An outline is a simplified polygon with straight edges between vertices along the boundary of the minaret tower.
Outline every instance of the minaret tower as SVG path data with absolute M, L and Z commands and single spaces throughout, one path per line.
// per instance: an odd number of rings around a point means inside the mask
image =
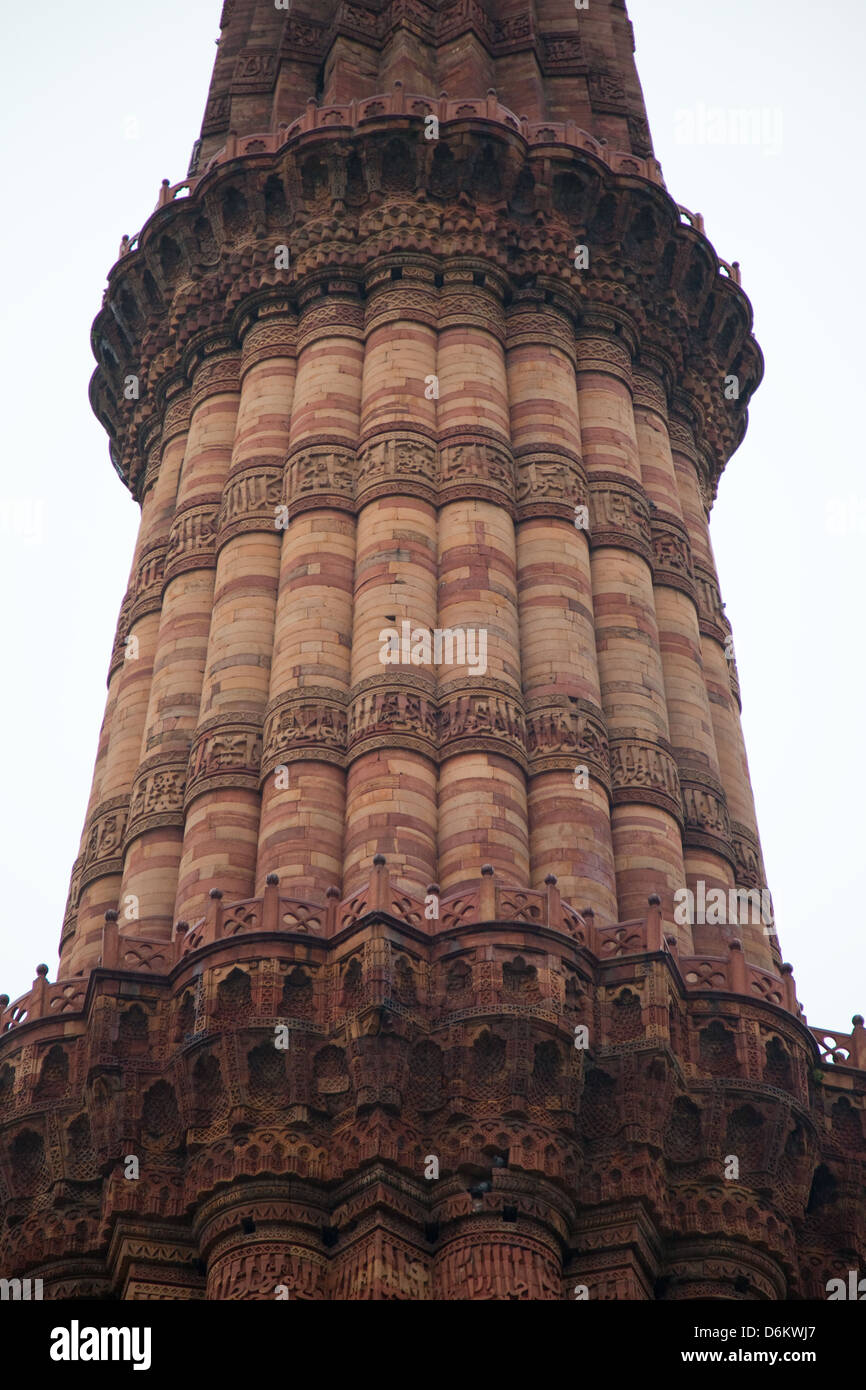
M 121 249 L 93 329 L 92 403 L 143 517 L 110 663 L 106 715 L 62 932 L 57 983 L 41 965 L 32 991 L 0 1020 L 1 1267 L 41 1276 L 49 1297 L 229 1299 L 527 1299 L 802 1298 L 866 1257 L 866 1034 L 809 1029 L 774 933 L 740 720 L 740 689 L 707 526 L 721 473 L 742 440 L 763 367 L 737 265 L 719 260 L 697 216 L 672 200 L 653 153 L 624 0 L 290 0 L 226 0 L 205 118 L 185 181 L 163 184 L 155 214 Z

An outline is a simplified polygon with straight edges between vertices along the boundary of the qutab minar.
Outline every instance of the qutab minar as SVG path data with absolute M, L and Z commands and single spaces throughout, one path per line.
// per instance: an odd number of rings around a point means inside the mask
M 155 214 L 121 249 L 93 329 L 92 406 L 108 432 L 115 469 L 141 505 L 141 526 L 113 650 L 94 780 L 62 930 L 56 983 L 40 965 L 32 990 L 0 1016 L 0 1275 L 42 1280 L 45 1299 L 807 1299 L 866 1267 L 866 1034 L 808 1027 L 772 921 L 741 725 L 738 679 L 707 526 L 721 473 L 742 440 L 763 367 L 737 265 L 719 260 L 697 216 L 673 201 L 654 155 L 622 0 L 293 0 L 227 0 L 204 122 L 185 181 L 163 185 Z

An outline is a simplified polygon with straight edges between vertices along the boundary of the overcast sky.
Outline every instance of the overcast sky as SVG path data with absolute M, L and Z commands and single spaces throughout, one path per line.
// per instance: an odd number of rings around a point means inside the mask
M 740 261 L 768 371 L 752 406 L 750 432 L 723 479 L 711 529 L 742 682 L 745 731 L 764 851 L 781 941 L 812 1025 L 847 1029 L 854 1012 L 866 1012 L 866 926 L 858 914 L 866 893 L 866 737 L 863 720 L 866 487 L 860 414 L 864 397 L 864 281 L 853 251 L 862 236 L 866 3 L 858 0 L 629 0 L 656 153 L 674 198 L 705 217 L 707 233 L 722 258 Z M 161 179 L 182 180 L 201 120 L 217 37 L 221 0 L 151 0 L 145 8 L 102 0 L 6 6 L 0 104 L 5 215 L 0 221 L 3 429 L 0 511 L 4 741 L 0 989 L 14 998 L 29 988 L 41 960 L 55 972 L 62 915 L 85 812 L 104 703 L 108 659 L 137 531 L 138 509 L 111 469 L 106 438 L 88 408 L 89 330 L 122 234 L 135 234 L 154 208 Z

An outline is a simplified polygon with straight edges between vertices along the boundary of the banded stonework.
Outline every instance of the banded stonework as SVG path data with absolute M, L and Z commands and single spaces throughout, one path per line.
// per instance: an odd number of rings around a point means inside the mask
M 604 925 L 564 904 L 552 876 L 542 891 L 515 889 L 486 869 L 467 891 L 424 898 L 402 892 L 379 861 L 359 893 L 319 904 L 287 895 L 273 876 L 260 897 L 229 904 L 213 889 L 204 919 L 166 941 L 130 935 L 112 912 L 102 931 L 100 965 L 88 978 L 49 984 L 42 966 L 29 996 L 3 1008 L 0 1046 L 5 1264 L 44 1279 L 45 1298 L 190 1299 L 571 1299 L 578 1284 L 599 1299 L 732 1298 L 770 1300 L 820 1297 L 847 1241 L 863 1249 L 859 1179 L 864 1140 L 866 1028 L 858 1017 L 849 1036 L 806 1028 L 788 966 L 780 974 L 749 964 L 738 940 L 720 956 L 683 955 L 665 929 L 657 900 L 637 920 Z M 742 1157 L 737 1182 L 720 1176 L 731 1152 Z M 123 1177 L 128 1154 L 140 1159 L 139 1181 Z M 579 1027 L 589 1030 L 588 1048 L 573 1045 Z M 277 1027 L 286 1032 L 286 1049 L 273 1046 Z
M 681 892 L 760 898 L 767 886 L 740 720 L 741 690 L 707 524 L 721 474 L 743 437 L 763 366 L 738 268 L 719 260 L 696 218 L 671 199 L 655 160 L 622 0 L 372 0 L 225 1 L 211 91 L 186 181 L 163 185 L 155 214 L 122 248 L 93 329 L 92 403 L 109 436 L 112 463 L 141 506 L 142 523 L 110 658 L 106 711 L 53 984 L 44 965 L 24 998 L 0 1003 L 0 1265 L 8 1276 L 42 1278 L 49 1299 L 572 1299 L 823 1298 L 827 1281 L 866 1259 L 866 1027 L 840 1033 L 808 1027 L 773 924 L 680 920 Z M 383 662 L 381 633 L 408 629 L 484 635 L 485 662 Z

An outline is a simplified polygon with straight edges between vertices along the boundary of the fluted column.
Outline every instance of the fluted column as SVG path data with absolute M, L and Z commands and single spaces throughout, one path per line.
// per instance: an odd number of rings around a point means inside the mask
M 439 356 L 439 627 L 475 634 L 477 655 L 482 637 L 486 644 L 486 668 L 443 664 L 439 671 L 440 747 L 439 812 L 439 882 L 444 892 L 475 885 L 481 866 L 489 862 L 508 883 L 526 884 L 529 878 L 529 832 L 526 793 L 525 718 L 522 699 L 517 594 L 517 560 L 514 521 L 514 462 L 511 450 L 507 379 L 504 350 L 505 324 L 498 286 L 474 284 L 474 273 L 462 267 L 446 274 L 440 309 Z
M 105 911 L 119 910 L 121 923 L 131 928 L 141 920 L 138 895 L 122 893 L 123 852 L 130 814 L 130 797 L 138 765 L 144 721 L 149 700 L 159 622 L 164 563 L 189 418 L 189 395 L 185 390 L 170 393 L 161 433 L 149 450 L 142 492 L 142 513 L 128 589 L 122 610 L 112 655 L 108 706 L 100 740 L 100 751 L 82 843 L 78 878 L 81 889 L 74 929 L 74 940 L 65 933 L 61 959 L 61 977 L 94 967 L 99 955 Z
M 503 1220 L 481 1214 L 452 1218 L 438 1244 L 430 1269 L 431 1299 L 437 1301 L 506 1301 L 519 1287 L 523 1298 L 533 1301 L 560 1301 L 562 1281 L 561 1257 L 554 1236 L 540 1220 L 523 1219 L 516 1230 L 503 1227 Z
M 634 410 L 643 486 L 650 501 L 654 572 L 654 593 L 671 741 L 678 768 L 683 808 L 684 882 L 694 893 L 699 880 L 709 889 L 720 888 L 726 891 L 733 885 L 733 855 L 726 798 L 721 779 L 711 714 L 702 664 L 697 598 L 688 531 L 684 521 L 668 433 L 666 393 L 660 367 L 648 362 L 634 374 Z M 693 933 L 696 950 L 719 946 L 718 930 L 695 922 Z
M 192 381 L 190 422 L 165 560 L 163 597 L 150 692 L 127 830 L 122 896 L 132 895 L 138 901 L 141 925 L 151 934 L 171 935 L 184 826 L 183 803 L 191 741 L 197 724 L 213 605 L 216 528 L 223 487 L 230 463 L 238 405 L 237 359 L 225 340 L 216 340 L 199 351 Z
M 241 394 L 231 468 L 225 483 L 218 524 L 214 603 L 199 721 L 192 747 L 185 799 L 186 819 L 175 914 L 178 919 L 193 920 L 206 911 L 208 889 L 217 884 L 230 899 L 253 896 L 259 834 L 262 731 L 269 690 L 282 534 L 279 514 L 295 377 L 295 323 L 279 303 L 246 326 L 241 359 Z
M 363 349 L 363 309 L 352 286 L 337 284 L 326 297 L 317 283 L 303 293 L 298 333 L 298 365 L 283 491 L 291 522 L 283 540 L 262 765 L 262 807 L 256 875 L 257 892 L 262 892 L 268 872 L 279 873 L 283 887 L 296 895 L 320 898 L 328 888 L 341 887 L 345 796 L 345 756 L 352 628 L 352 590 L 355 552 L 354 471 L 359 424 Z
M 582 463 L 573 334 L 566 314 L 538 302 L 517 300 L 508 311 L 508 380 L 512 442 L 517 472 L 518 531 L 517 542 L 521 664 L 527 723 L 531 886 L 539 887 L 549 873 L 557 876 L 562 897 L 577 907 L 592 906 L 599 920 L 613 920 L 618 912 L 610 816 L 610 770 L 596 654 L 588 533 L 583 512 L 588 500 L 586 477 Z
M 379 851 L 387 855 L 391 877 L 400 887 L 423 893 L 436 876 L 436 770 L 435 668 L 421 636 L 413 654 L 404 644 L 404 622 L 410 634 L 431 634 L 436 625 L 435 393 L 431 384 L 436 371 L 435 293 L 431 274 L 404 265 L 400 284 L 393 284 L 387 264 L 368 276 L 361 432 L 357 477 L 358 524 L 354 603 L 348 794 L 344 859 L 344 889 L 349 892 L 368 878 L 371 858 Z M 393 633 L 400 647 L 386 654 L 381 633 Z
M 236 1184 L 203 1201 L 196 1212 L 195 1231 L 207 1274 L 207 1298 L 211 1301 L 257 1300 L 271 1301 L 279 1297 L 302 1300 L 323 1299 L 328 1270 L 327 1254 L 321 1247 L 321 1231 L 327 1219 L 327 1208 L 317 1209 L 321 1198 L 317 1189 L 295 1183 L 295 1190 L 289 1198 L 285 1182 L 261 1180 Z M 231 1221 L 226 1220 L 227 1200 L 231 1211 Z M 316 1225 L 311 1218 L 311 1212 L 319 1218 Z
M 578 338 L 578 393 L 584 461 L 589 482 L 593 596 L 602 701 L 610 740 L 613 799 L 611 819 L 620 920 L 644 916 L 648 894 L 659 892 L 666 922 L 673 922 L 673 895 L 684 883 L 679 780 L 671 746 L 652 580 L 652 556 L 649 503 L 642 485 L 631 390 L 631 353 L 624 337 L 614 333 L 612 324 L 588 325 Z M 689 928 L 679 928 L 681 946 L 691 948 Z
M 130 590 L 128 586 L 120 611 L 110 665 L 106 703 L 99 737 L 95 769 L 77 856 L 72 869 L 60 940 L 59 978 L 66 978 L 92 968 L 98 956 L 102 921 L 107 910 L 116 908 L 122 862 L 117 860 L 126 817 L 125 801 L 118 806 L 122 817 L 119 838 L 117 834 L 117 813 L 113 813 L 114 827 L 107 837 L 104 816 L 111 814 L 110 808 L 102 804 L 102 793 L 111 733 L 123 668 L 126 632 L 130 602 Z
M 708 525 L 709 486 L 700 482 L 707 477 L 689 416 L 678 412 L 671 417 L 670 434 L 678 488 L 694 560 L 703 670 L 718 757 L 720 777 L 726 795 L 737 888 L 761 891 L 766 885 L 754 803 L 741 724 L 730 626 L 722 602 Z M 774 933 L 766 934 L 762 923 L 739 921 L 734 931 L 726 933 L 743 939 L 749 961 L 770 968 L 781 963 Z

